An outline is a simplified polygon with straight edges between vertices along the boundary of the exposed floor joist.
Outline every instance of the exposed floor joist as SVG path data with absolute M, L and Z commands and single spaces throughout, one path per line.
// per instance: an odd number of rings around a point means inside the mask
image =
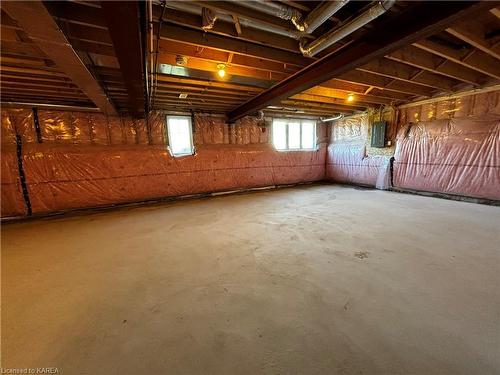
M 234 121 L 257 110 L 299 93 L 324 81 L 338 76 L 348 71 L 356 68 L 378 57 L 384 56 L 406 45 L 424 38 L 446 28 L 451 24 L 471 14 L 491 8 L 492 4 L 462 2 L 464 3 L 432 3 L 418 6 L 394 19 L 388 21 L 375 32 L 362 37 L 346 47 L 338 53 L 332 53 L 319 60 L 235 109 L 228 114 L 229 121 Z M 397 34 L 393 30 L 398 30 Z
M 49 12 L 41 1 L 23 2 L 16 2 L 11 1 L 2 3 L 2 9 L 8 13 L 29 36 L 37 47 L 53 60 L 57 67 L 63 71 L 88 97 L 102 112 L 115 115 L 116 111 L 105 93 L 71 46 L 65 36 L 61 31 Z
M 412 46 L 406 46 L 386 56 L 386 58 L 432 72 L 447 77 L 477 86 L 485 83 L 485 79 L 484 75 L 476 71 L 436 55 Z
M 496 79 L 500 79 L 500 65 L 497 59 L 495 59 L 481 51 L 474 50 L 461 52 L 429 40 L 421 40 L 412 44 L 415 46 L 430 53 L 435 54 L 458 64 L 477 71 Z

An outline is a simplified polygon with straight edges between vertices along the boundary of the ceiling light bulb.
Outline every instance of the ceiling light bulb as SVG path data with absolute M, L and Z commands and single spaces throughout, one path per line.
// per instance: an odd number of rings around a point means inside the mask
M 223 64 L 218 64 L 217 67 L 218 70 L 218 74 L 222 79 L 225 75 L 225 65 Z
M 347 99 L 348 102 L 350 102 L 354 101 L 354 94 L 348 94 Z

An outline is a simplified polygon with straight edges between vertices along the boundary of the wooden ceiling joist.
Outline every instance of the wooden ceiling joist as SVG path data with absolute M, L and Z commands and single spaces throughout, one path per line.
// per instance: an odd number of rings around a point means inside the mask
M 380 89 L 403 93 L 406 94 L 421 96 L 430 96 L 433 90 L 429 87 L 418 84 L 387 77 L 365 71 L 357 70 L 352 70 L 338 76 L 337 79 L 349 82 L 362 84 L 375 87 Z
M 46 6 L 47 8 L 53 16 L 70 23 L 85 25 L 90 27 L 106 29 L 106 24 L 102 13 L 99 7 L 91 6 L 81 3 L 70 1 L 47 1 Z
M 367 95 L 351 92 L 353 91 L 345 91 L 322 86 L 317 86 L 307 90 L 302 93 L 307 94 L 313 95 L 319 97 L 323 97 L 336 99 L 344 101 L 348 99 L 349 94 L 354 94 L 356 98 L 356 103 L 365 103 L 369 106 L 374 104 L 377 105 L 390 105 L 392 101 L 391 99 L 376 97 L 378 96 Z
M 224 37 L 219 35 L 207 33 L 200 31 L 178 26 L 170 25 L 163 25 L 161 31 L 160 35 L 162 39 L 174 41 L 178 41 L 196 46 L 213 48 L 222 51 L 246 55 L 266 60 L 289 64 L 294 66 L 301 67 L 308 65 L 315 60 L 303 56 L 297 53 L 294 53 L 266 46 L 248 42 Z
M 106 113 L 115 115 L 116 111 L 107 97 L 105 93 L 71 46 L 44 5 L 41 1 L 34 1 L 30 2 L 3 2 L 2 7 L 33 40 L 36 45 L 55 63 L 57 67 L 67 75 L 90 99 L 100 110 Z
M 358 70 L 364 71 L 412 83 L 416 83 L 433 88 L 442 90 L 451 91 L 458 82 L 443 76 L 430 73 L 421 69 L 383 58 L 379 58 L 371 61 L 358 68 Z
M 129 109 L 134 116 L 141 117 L 147 112 L 147 105 L 148 101 L 144 83 L 146 79 L 144 76 L 144 50 L 146 47 L 142 45 L 142 36 L 140 28 L 139 15 L 139 6 L 138 2 L 132 1 L 121 2 L 103 1 L 101 5 L 105 22 L 114 45 L 115 53 L 118 60 L 123 79 L 127 90 L 129 102 Z
M 438 55 L 455 63 L 466 67 L 487 75 L 496 79 L 500 79 L 500 65 L 497 59 L 481 51 L 475 50 L 474 49 L 467 51 L 459 51 L 444 45 L 428 40 L 420 40 L 420 41 L 413 43 L 413 45 L 425 51 Z
M 246 55 L 222 51 L 205 47 L 201 48 L 197 46 L 179 42 L 180 41 L 161 40 L 159 44 L 160 57 L 162 53 L 181 55 L 188 57 L 188 63 L 190 58 L 200 59 L 214 62 L 214 67 L 218 63 L 226 63 L 230 66 L 235 66 L 283 74 L 284 73 L 293 73 L 299 70 L 299 67 L 278 62 L 267 60 Z
M 254 68 L 231 63 L 226 66 L 225 70 L 228 75 L 234 75 L 272 81 L 279 81 L 290 75 L 290 73 L 286 73 Z M 191 68 L 211 72 L 217 72 L 219 64 L 225 60 L 218 60 L 204 59 L 196 57 L 189 57 L 185 66 Z M 176 55 L 174 54 L 160 53 L 158 57 L 158 63 L 165 64 L 176 65 Z
M 487 77 L 476 71 L 436 55 L 412 46 L 406 46 L 386 56 L 386 58 L 406 64 L 454 79 L 463 82 L 471 84 L 475 86 L 479 86 L 484 83 Z
M 371 60 L 388 54 L 402 47 L 431 35 L 476 12 L 487 10 L 491 8 L 491 4 L 485 6 L 482 2 L 440 3 L 435 2 L 418 5 L 396 17 L 378 25 L 372 33 L 364 35 L 341 50 L 327 55 L 269 89 L 258 95 L 251 100 L 236 108 L 228 114 L 229 121 L 234 121 L 278 101 L 299 93 L 324 81 L 338 76 L 367 63 Z
M 500 60 L 500 45 L 497 40 L 492 42 L 487 41 L 484 37 L 480 32 L 481 28 L 477 23 L 471 24 L 467 23 L 467 24 L 458 25 L 445 29 L 448 33 L 454 36 L 489 55 L 496 59 Z

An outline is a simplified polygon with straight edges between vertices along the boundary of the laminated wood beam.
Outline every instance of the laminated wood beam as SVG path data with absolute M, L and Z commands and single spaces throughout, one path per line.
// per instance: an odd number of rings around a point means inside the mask
M 436 33 L 456 22 L 475 13 L 490 9 L 494 6 L 485 2 L 456 2 L 450 3 L 436 2 L 420 4 L 387 21 L 374 22 L 372 31 L 362 36 L 341 50 L 332 52 L 238 107 L 228 114 L 228 120 L 232 122 L 244 116 L 317 85 L 329 79 L 334 78 L 367 63 L 376 58 L 384 56 L 404 46 Z
M 87 96 L 102 112 L 113 115 L 117 115 L 116 111 L 103 90 L 81 60 L 68 41 L 65 36 L 41 1 L 20 2 L 10 1 L 2 3 L 2 9 L 8 13 L 29 36 L 40 49 L 55 63 L 57 67 L 69 77 Z
M 142 36 L 140 26 L 139 2 L 133 1 L 120 2 L 114 1 L 102 1 L 101 6 L 103 13 L 105 22 L 112 40 L 128 96 L 129 110 L 134 117 L 143 117 L 146 112 L 146 105 L 148 101 L 144 83 L 146 79 L 144 76 L 144 53 L 145 46 L 142 45 Z

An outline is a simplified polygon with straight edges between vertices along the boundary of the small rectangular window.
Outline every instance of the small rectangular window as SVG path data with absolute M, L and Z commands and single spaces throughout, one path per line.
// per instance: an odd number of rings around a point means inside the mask
M 187 116 L 167 116 L 167 120 L 168 140 L 170 149 L 173 156 L 193 155 L 192 123 L 191 122 L 191 117 Z
M 280 119 L 275 119 L 272 126 L 273 144 L 277 150 L 312 150 L 316 149 L 316 126 L 315 122 L 310 120 Z

